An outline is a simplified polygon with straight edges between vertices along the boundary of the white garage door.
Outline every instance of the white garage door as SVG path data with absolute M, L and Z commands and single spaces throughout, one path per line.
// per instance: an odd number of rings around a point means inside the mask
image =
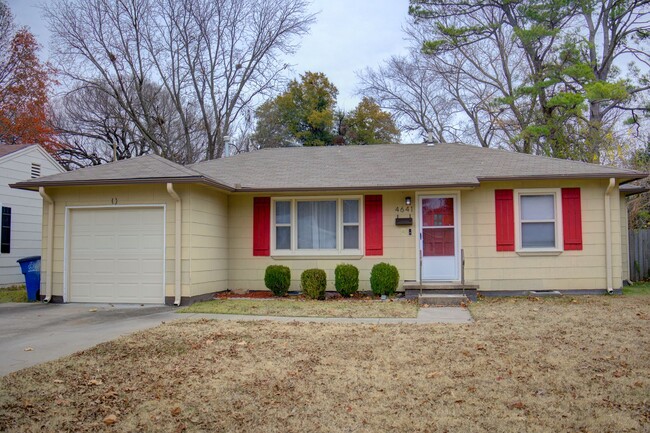
M 70 302 L 152 303 L 164 304 L 164 208 L 152 207 L 135 208 L 123 207 L 124 208 L 71 209 L 69 215 L 69 274 L 68 297 Z

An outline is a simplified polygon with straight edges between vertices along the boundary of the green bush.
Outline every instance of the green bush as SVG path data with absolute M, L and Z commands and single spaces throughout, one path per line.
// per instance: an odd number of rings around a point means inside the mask
M 303 293 L 308 297 L 312 299 L 325 299 L 326 285 L 326 274 L 324 270 L 318 269 L 306 269 L 301 275 L 301 285 Z
M 287 293 L 290 286 L 291 278 L 290 270 L 288 267 L 280 265 L 271 265 L 266 268 L 264 280 L 266 287 L 273 292 L 274 296 L 285 296 Z
M 385 295 L 389 296 L 394 294 L 399 284 L 399 274 L 396 267 L 384 262 L 374 265 L 371 271 L 370 278 L 371 289 L 375 295 Z
M 348 297 L 357 292 L 359 285 L 359 271 L 354 265 L 348 264 L 339 264 L 335 269 L 335 287 L 338 293 L 344 297 Z

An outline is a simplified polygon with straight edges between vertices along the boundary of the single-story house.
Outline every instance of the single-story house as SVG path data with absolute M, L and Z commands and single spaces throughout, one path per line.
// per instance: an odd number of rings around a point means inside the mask
M 284 264 L 292 270 L 291 290 L 299 290 L 301 271 L 319 267 L 328 273 L 328 290 L 332 290 L 336 264 L 351 263 L 360 269 L 360 290 L 370 290 L 369 275 L 373 264 L 386 261 L 399 268 L 401 290 L 471 287 L 487 295 L 521 294 L 536 290 L 556 290 L 566 293 L 596 293 L 619 290 L 627 276 L 627 213 L 621 185 L 647 175 L 636 171 L 459 144 L 421 144 L 268 149 L 185 166 L 151 155 L 16 183 L 14 188 L 39 190 L 46 203 L 43 218 L 43 294 L 48 301 L 83 302 L 191 303 L 228 289 L 265 290 L 263 278 L 267 265 Z
M 42 200 L 38 193 L 31 191 L 12 189 L 8 185 L 29 178 L 36 178 L 66 172 L 41 146 L 33 144 L 9 145 L 0 143 L 0 208 L 1 212 L 0 227 L 0 287 L 22 284 L 26 281 L 16 260 L 24 257 L 40 255 L 41 251 L 42 205 Z

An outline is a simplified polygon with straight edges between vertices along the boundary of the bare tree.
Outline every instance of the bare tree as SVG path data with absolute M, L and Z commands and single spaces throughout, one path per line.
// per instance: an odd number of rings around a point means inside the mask
M 359 93 L 374 99 L 382 108 L 388 110 L 394 114 L 401 129 L 408 132 L 418 132 L 425 140 L 431 132 L 435 141 L 444 142 L 457 140 L 459 131 L 453 127 L 455 121 L 454 117 L 459 111 L 459 104 L 450 97 L 440 75 L 432 73 L 429 66 L 424 58 L 416 54 L 409 56 L 393 56 L 376 70 L 368 68 L 357 74 L 361 82 Z
M 648 73 L 629 74 L 624 80 L 614 62 L 628 59 L 647 67 L 649 63 L 647 44 L 650 27 L 649 0 L 598 0 L 575 2 L 548 0 L 536 1 L 412 0 L 410 11 L 414 18 L 407 33 L 429 57 L 433 71 L 444 79 L 465 113 L 473 121 L 479 142 L 484 145 L 481 130 L 490 132 L 517 151 L 588 160 L 598 159 L 617 140 L 611 138 L 623 111 L 640 112 L 648 108 L 638 103 L 648 89 Z
M 57 156 L 64 166 L 70 169 L 109 162 L 116 159 L 125 159 L 146 154 L 152 152 L 151 143 L 134 124 L 129 115 L 117 102 L 106 85 L 98 82 L 91 85 L 80 85 L 58 99 L 54 120 L 62 146 L 57 152 Z M 187 147 L 183 145 L 182 137 L 185 131 L 172 102 L 167 94 L 160 91 L 159 86 L 147 82 L 143 88 L 142 93 L 147 109 L 157 121 L 152 123 L 151 132 L 158 140 L 170 144 L 159 149 L 157 153 L 166 158 L 182 163 L 191 163 L 197 161 L 202 153 L 202 149 L 197 146 Z M 134 107 L 136 113 L 142 116 L 143 109 Z M 195 140 L 200 140 L 199 132 L 194 132 Z M 190 122 L 197 124 L 197 119 L 189 118 Z
M 7 88 L 11 83 L 11 79 L 13 71 L 14 63 L 10 61 L 12 56 L 11 49 L 11 42 L 14 36 L 15 30 L 15 26 L 12 13 L 9 7 L 4 0 L 0 0 L 0 94 L 4 93 L 3 89 Z
M 185 148 L 184 155 L 196 154 L 198 149 L 205 149 L 205 159 L 220 158 L 224 149 L 224 138 L 234 130 L 243 113 L 262 94 L 273 89 L 287 65 L 281 61 L 282 56 L 295 50 L 297 37 L 305 34 L 315 17 L 306 13 L 306 2 L 302 0 L 54 0 L 44 8 L 53 37 L 54 54 L 64 78 L 77 85 L 94 86 L 100 81 L 134 127 L 155 153 L 162 154 L 177 147 L 179 142 Z M 153 99 L 167 102 L 162 113 L 148 103 Z M 161 127 L 173 123 L 176 127 L 168 129 Z

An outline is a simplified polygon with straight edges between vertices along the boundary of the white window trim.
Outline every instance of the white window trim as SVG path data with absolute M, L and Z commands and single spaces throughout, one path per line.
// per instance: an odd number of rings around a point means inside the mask
M 316 196 L 282 197 L 280 196 L 271 198 L 271 256 L 278 257 L 335 257 L 357 257 L 363 255 L 364 247 L 364 207 L 363 196 L 359 195 L 352 195 L 348 196 Z M 337 249 L 297 249 L 297 201 L 336 201 L 337 211 L 336 220 L 337 230 Z M 343 233 L 344 229 L 343 216 L 343 200 L 358 200 L 359 204 L 359 249 L 343 249 Z M 278 201 L 290 201 L 291 223 L 291 250 L 276 250 L 276 220 L 275 203 Z M 357 225 L 355 224 L 347 223 L 344 225 Z M 281 224 L 281 226 L 286 226 L 286 224 Z
M 515 226 L 515 238 L 516 252 L 521 255 L 556 255 L 563 252 L 563 233 L 562 229 L 563 225 L 562 219 L 561 196 L 561 188 L 532 188 L 530 189 L 520 189 L 514 190 Z M 521 218 L 521 197 L 530 195 L 554 195 L 555 227 L 555 247 L 549 248 L 526 248 L 522 247 Z

